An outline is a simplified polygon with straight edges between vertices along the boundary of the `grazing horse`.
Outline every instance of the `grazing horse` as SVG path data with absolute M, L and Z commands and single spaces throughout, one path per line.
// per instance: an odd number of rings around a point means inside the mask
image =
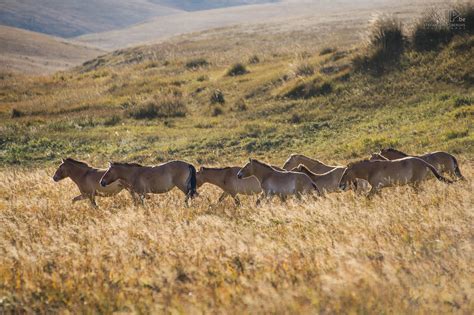
M 300 165 L 292 170 L 292 171 L 296 172 L 300 172 L 308 175 L 311 179 L 317 186 L 322 192 L 330 193 L 331 192 L 339 191 L 339 184 L 343 174 L 346 168 L 338 167 L 334 169 L 323 174 L 316 174 L 313 172 L 311 172 L 305 165 L 301 164 Z
M 63 179 L 69 177 L 76 184 L 79 189 L 81 194 L 72 199 L 73 203 L 80 200 L 89 199 L 92 205 L 95 207 L 97 206 L 95 199 L 96 196 L 112 196 L 117 194 L 125 188 L 123 184 L 119 181 L 111 182 L 110 186 L 104 187 L 100 186 L 99 182 L 103 175 L 105 174 L 106 170 L 99 169 L 91 167 L 85 163 L 69 158 L 66 159 L 63 159 L 61 164 L 56 171 L 53 177 L 54 182 L 58 182 Z
M 280 171 L 266 164 L 254 159 L 249 159 L 249 162 L 238 172 L 237 177 L 240 179 L 255 176 L 259 182 L 262 190 L 262 194 L 257 202 L 259 203 L 262 197 L 270 197 L 277 194 L 283 201 L 290 195 L 295 195 L 299 197 L 303 194 L 307 194 L 315 192 L 320 196 L 320 191 L 316 184 L 312 182 L 310 178 L 306 174 L 288 171 Z
M 302 164 L 308 168 L 312 172 L 318 174 L 322 174 L 332 170 L 336 168 L 346 168 L 341 166 L 329 166 L 318 160 L 316 160 L 300 154 L 292 154 L 284 164 L 282 169 L 289 171 L 297 167 Z
M 186 196 L 185 199 L 186 206 L 188 203 L 188 199 L 193 197 L 197 194 L 196 189 L 196 171 L 193 165 L 182 161 L 172 161 L 155 166 L 143 166 L 138 164 L 124 163 L 111 163 L 109 168 L 100 180 L 101 187 L 106 187 L 115 181 L 120 180 L 126 187 L 139 195 L 141 203 L 144 204 L 144 199 L 148 193 L 159 194 L 167 192 L 177 186 Z
M 208 183 L 215 185 L 224 190 L 219 199 L 219 203 L 228 196 L 232 196 L 236 204 L 240 206 L 240 201 L 237 194 L 248 195 L 258 194 L 262 192 L 259 181 L 255 177 L 251 177 L 239 179 L 237 175 L 241 167 L 232 167 L 216 168 L 200 167 L 200 168 L 196 175 L 197 183 L 197 187 L 201 187 L 203 184 Z
M 421 159 L 432 165 L 441 172 L 446 172 L 455 177 L 459 179 L 464 179 L 459 168 L 456 158 L 452 155 L 446 152 L 440 151 L 429 153 L 419 156 L 413 156 Z M 410 155 L 392 148 L 388 148 L 380 150 L 380 155 L 390 160 L 398 159 L 410 156 Z
M 420 158 L 412 157 L 407 157 L 402 159 L 392 160 L 365 160 L 349 164 L 340 181 L 339 188 L 345 190 L 358 179 L 364 179 L 368 181 L 372 187 L 368 195 L 369 198 L 379 191 L 380 188 L 398 185 L 412 184 L 416 189 L 420 183 L 427 175 L 431 171 L 438 180 L 448 183 L 453 182 L 441 176 L 437 171 L 435 167 Z

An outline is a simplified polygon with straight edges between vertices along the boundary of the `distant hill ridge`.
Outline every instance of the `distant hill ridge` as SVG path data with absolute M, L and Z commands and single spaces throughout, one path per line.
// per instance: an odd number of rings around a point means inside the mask
M 239 5 L 274 2 L 278 0 L 219 0 L 215 1 L 205 0 L 192 1 L 188 0 L 173 1 L 169 0 L 42 0 L 1 0 L 0 5 L 0 25 L 4 25 L 67 38 L 78 36 L 85 34 L 108 31 L 122 28 L 146 21 L 152 18 L 171 15 L 185 11 L 192 11 Z

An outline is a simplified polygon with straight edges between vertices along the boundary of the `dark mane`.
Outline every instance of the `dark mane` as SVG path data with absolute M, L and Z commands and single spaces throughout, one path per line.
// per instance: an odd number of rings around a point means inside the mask
M 65 161 L 63 162 L 67 162 L 72 164 L 76 166 L 83 167 L 90 167 L 87 163 L 72 159 L 73 158 L 67 158 L 63 160 Z
M 406 156 L 407 156 L 409 155 L 403 152 L 390 147 L 390 148 L 383 149 L 382 148 L 381 153 L 384 152 L 391 152 L 400 154 Z
M 111 162 L 111 165 L 116 166 L 121 166 L 138 167 L 142 167 L 144 166 L 137 163 L 127 163 L 115 162 Z
M 353 161 L 355 162 L 350 162 L 347 166 L 347 168 L 350 168 L 354 166 L 355 165 L 365 162 L 373 163 L 374 162 L 379 162 L 379 160 L 361 159 L 363 160 Z
M 202 169 L 205 170 L 214 170 L 218 171 L 231 169 L 232 167 L 206 167 L 202 166 Z
M 255 159 L 250 160 L 254 162 L 255 162 L 260 165 L 275 171 L 276 169 L 269 165 L 259 161 Z

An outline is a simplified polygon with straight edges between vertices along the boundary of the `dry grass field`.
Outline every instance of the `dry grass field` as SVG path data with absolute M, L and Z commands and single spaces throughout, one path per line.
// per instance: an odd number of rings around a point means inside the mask
M 349 21 L 333 32 L 320 35 L 317 27 L 308 31 L 285 29 L 274 25 L 225 28 L 178 37 L 162 43 L 123 49 L 95 58 L 71 70 L 43 76 L 32 76 L 0 72 L 0 314 L 121 314 L 125 313 L 308 314 L 474 314 L 473 187 L 474 165 L 474 28 L 471 22 L 464 33 L 443 29 L 433 32 L 422 24 L 401 26 L 386 16 L 371 26 L 363 43 L 354 46 L 343 29 L 351 27 Z M 236 207 L 231 199 L 216 203 L 221 192 L 210 185 L 203 186 L 189 208 L 184 206 L 184 196 L 178 191 L 152 196 L 143 207 L 134 207 L 126 191 L 113 198 L 99 198 L 97 210 L 86 202 L 70 203 L 79 191 L 69 179 L 54 184 L 52 176 L 61 158 L 72 157 L 104 168 L 109 160 L 153 164 L 178 158 L 199 166 L 243 165 L 249 156 L 279 165 L 292 153 L 301 153 L 331 164 L 348 164 L 384 147 L 394 147 L 412 154 L 441 150 L 455 154 L 466 180 L 448 185 L 430 178 L 418 192 L 409 187 L 388 188 L 371 200 L 350 191 L 331 194 L 324 198 L 268 202 L 256 207 L 254 197 L 242 198 L 242 207 Z M 473 6 L 460 12 L 474 22 Z M 356 17 L 354 29 L 364 24 Z
M 468 180 L 448 186 L 434 180 L 427 181 L 418 195 L 409 188 L 390 188 L 370 201 L 351 192 L 332 194 L 318 200 L 288 201 L 285 205 L 276 200 L 256 208 L 253 198 L 243 199 L 243 207 L 236 208 L 230 199 L 221 204 L 215 203 L 220 193 L 216 187 L 204 186 L 190 208 L 183 207 L 183 195 L 176 191 L 166 195 L 153 196 L 143 208 L 134 208 L 127 193 L 123 192 L 115 198 L 99 199 L 100 209 L 91 209 L 86 201 L 72 205 L 70 201 L 77 193 L 76 187 L 68 179 L 56 184 L 50 179 L 55 169 L 37 170 L 1 170 L 0 178 L 0 313 L 31 313 L 67 312 L 72 313 L 152 312 L 181 313 L 409 313 L 423 314 L 444 313 L 470 314 L 473 310 L 473 206 L 472 199 L 474 168 L 472 163 L 462 161 L 461 166 Z

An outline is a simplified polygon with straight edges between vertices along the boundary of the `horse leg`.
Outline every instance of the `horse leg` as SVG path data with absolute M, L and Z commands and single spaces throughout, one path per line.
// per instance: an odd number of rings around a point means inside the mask
M 221 194 L 221 195 L 218 200 L 218 203 L 222 202 L 229 194 L 225 191 Z
M 241 206 L 241 202 L 237 195 L 235 195 L 233 196 L 236 206 L 240 207 Z
M 261 203 L 262 199 L 266 198 L 267 196 L 265 192 L 262 192 L 257 199 L 256 204 L 256 206 L 259 206 Z
M 95 194 L 93 193 L 88 196 L 88 197 L 90 201 L 93 208 L 97 208 L 98 207 L 96 202 L 95 199 Z
M 372 186 L 372 187 L 367 196 L 368 199 L 372 199 L 374 195 L 379 193 L 379 190 L 375 187 L 377 186 Z
M 77 196 L 72 199 L 72 203 L 74 203 L 81 200 L 87 199 L 87 196 L 85 196 L 81 194 L 82 195 Z

